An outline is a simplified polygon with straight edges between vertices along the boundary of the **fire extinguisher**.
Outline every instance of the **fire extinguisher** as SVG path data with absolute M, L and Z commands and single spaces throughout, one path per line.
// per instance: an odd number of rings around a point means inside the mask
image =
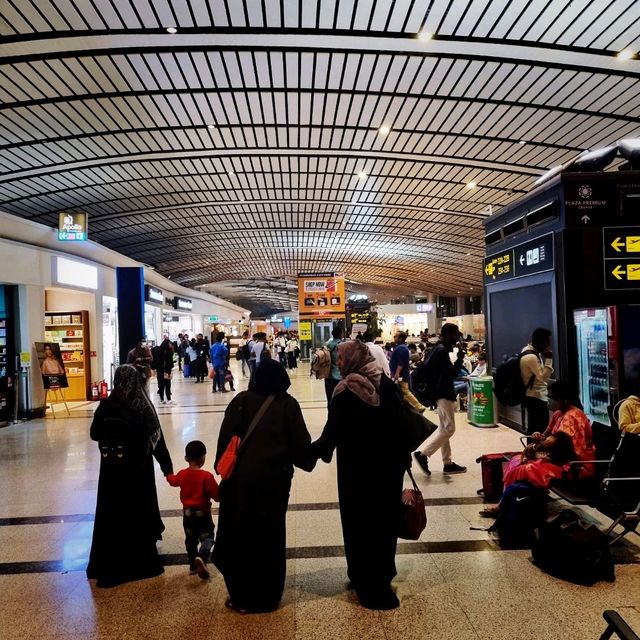
M 99 383 L 95 382 L 91 384 L 91 394 L 92 400 L 98 400 L 99 398 L 99 389 L 98 384 Z
M 109 398 L 108 397 L 108 386 L 107 381 L 103 380 L 100 382 L 99 389 L 100 393 L 99 394 L 101 399 Z

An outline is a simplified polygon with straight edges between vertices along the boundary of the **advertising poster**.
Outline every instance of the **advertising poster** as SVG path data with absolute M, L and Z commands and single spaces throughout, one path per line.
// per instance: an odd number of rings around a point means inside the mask
M 298 275 L 299 312 L 300 316 L 315 317 L 328 317 L 345 314 L 345 284 L 343 275 L 330 273 L 324 274 L 305 274 Z
M 39 366 L 42 376 L 45 389 L 62 388 L 68 388 L 68 382 L 64 365 L 59 344 L 46 342 L 48 343 L 35 343 Z

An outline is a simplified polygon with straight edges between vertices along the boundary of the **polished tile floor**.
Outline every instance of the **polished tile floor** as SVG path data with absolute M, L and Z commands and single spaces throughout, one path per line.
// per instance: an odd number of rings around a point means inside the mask
M 598 639 L 603 629 L 602 611 L 614 607 L 640 633 L 640 538 L 634 537 L 617 549 L 617 582 L 588 588 L 575 586 L 550 577 L 531 564 L 527 551 L 501 551 L 488 533 L 469 528 L 487 526 L 478 515 L 480 477 L 476 457 L 484 452 L 517 449 L 517 434 L 507 428 L 479 429 L 469 426 L 461 413 L 453 443 L 454 461 L 469 466 L 468 474 L 449 477 L 440 474 L 440 461 L 434 457 L 432 477 L 415 472 L 428 504 L 429 523 L 419 543 L 400 542 L 395 583 L 402 607 L 392 612 L 372 612 L 359 607 L 353 594 L 347 590 L 333 465 L 320 464 L 312 474 L 296 472 L 288 517 L 288 581 L 281 608 L 273 614 L 241 616 L 224 608 L 224 582 L 214 569 L 208 583 L 189 575 L 185 562 L 178 493 L 157 476 L 160 505 L 167 531 L 159 548 L 167 566 L 164 576 L 101 591 L 87 581 L 84 572 L 90 543 L 99 461 L 97 446 L 87 435 L 94 404 L 76 403 L 69 418 L 58 405 L 56 417 L 0 428 L 0 639 L 29 638 L 50 639 L 121 638 L 125 639 L 236 638 L 355 638 L 359 640 L 456 639 Z M 233 394 L 211 394 L 209 385 L 179 380 L 174 380 L 175 407 L 159 407 L 164 432 L 177 469 L 181 467 L 184 443 L 195 438 L 202 439 L 213 452 L 225 406 Z M 323 383 L 309 378 L 304 364 L 293 376 L 292 394 L 299 400 L 313 437 L 320 433 L 326 416 Z M 371 490 L 384 479 L 384 469 L 371 469 Z M 236 375 L 238 389 L 246 388 L 246 379 Z

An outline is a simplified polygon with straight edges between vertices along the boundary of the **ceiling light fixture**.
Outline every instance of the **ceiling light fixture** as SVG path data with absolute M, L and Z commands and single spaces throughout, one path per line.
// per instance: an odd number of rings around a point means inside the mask
M 357 176 L 360 180 L 366 179 L 369 176 L 364 172 L 359 172 Z
M 378 132 L 380 135 L 385 136 L 389 134 L 390 132 L 390 127 L 386 125 L 382 125 L 379 129 Z
M 433 33 L 426 31 L 420 31 L 418 34 L 418 38 L 421 40 L 426 41 L 433 39 Z
M 635 55 L 634 51 L 628 48 L 621 50 L 617 55 L 618 60 L 627 61 L 632 59 L 636 56 Z
M 475 189 L 477 186 L 478 185 L 474 182 L 470 182 L 465 186 L 469 189 Z
M 522 145 L 526 144 L 526 141 L 525 140 L 521 140 L 520 139 L 519 144 Z
M 216 125 L 212 123 L 208 123 L 210 124 L 207 124 L 207 128 L 212 129 L 213 129 L 217 126 Z
M 234 176 L 235 174 L 233 170 L 229 170 L 228 173 L 229 176 Z
M 176 34 L 178 30 L 177 27 L 173 26 L 166 28 L 166 31 L 171 34 Z

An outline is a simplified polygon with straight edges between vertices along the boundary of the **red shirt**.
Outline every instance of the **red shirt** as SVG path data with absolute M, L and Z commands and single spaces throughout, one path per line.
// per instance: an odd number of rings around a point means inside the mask
M 191 468 L 187 468 L 180 471 L 176 474 L 170 474 L 165 477 L 171 486 L 181 487 L 180 496 L 180 500 L 185 508 L 195 508 L 203 510 L 211 510 L 211 500 L 219 501 L 219 487 L 213 475 L 209 472 L 202 469 Z

